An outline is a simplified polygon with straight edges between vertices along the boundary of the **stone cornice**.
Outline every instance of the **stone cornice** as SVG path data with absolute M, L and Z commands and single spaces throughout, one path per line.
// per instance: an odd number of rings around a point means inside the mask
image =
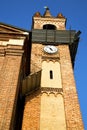
M 22 50 L 16 49 L 12 50 L 14 49 L 6 49 L 5 52 L 6 55 L 16 56 L 20 56 L 25 52 Z
M 3 47 L 5 46 L 0 46 L 0 56 L 4 56 L 8 55 L 13 56 L 20 56 L 24 53 L 24 49 L 23 51 L 22 47 L 18 46 L 12 46 L 8 47 L 10 46 L 7 46 Z
M 11 33 L 9 32 L 14 33 L 18 33 L 25 34 L 29 34 L 29 31 L 18 27 L 15 27 L 15 26 L 4 23 L 0 22 L 0 32 L 4 32 L 9 33 L 7 32 Z
M 51 57 L 46 56 L 42 56 L 42 61 L 46 61 L 49 62 L 50 61 L 55 62 L 59 62 L 60 60 L 60 58 L 58 57 L 53 57 L 49 56 Z
M 49 94 L 55 94 L 53 95 L 57 96 L 57 94 L 62 94 L 63 96 L 63 89 L 61 88 L 57 88 L 45 87 L 41 87 L 41 92 L 42 94 L 45 93 L 49 96 Z

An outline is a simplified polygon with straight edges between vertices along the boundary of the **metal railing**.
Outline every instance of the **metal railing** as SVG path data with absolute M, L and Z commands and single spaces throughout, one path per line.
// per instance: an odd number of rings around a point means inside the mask
M 41 29 L 43 30 L 38 29 L 34 29 L 33 31 L 32 29 L 32 42 L 37 42 L 46 43 L 50 42 L 48 43 L 54 43 L 54 44 L 58 43 L 56 44 L 61 43 L 65 43 L 65 44 L 69 43 L 73 43 L 74 41 L 75 36 L 76 32 L 75 30 L 51 30 Z

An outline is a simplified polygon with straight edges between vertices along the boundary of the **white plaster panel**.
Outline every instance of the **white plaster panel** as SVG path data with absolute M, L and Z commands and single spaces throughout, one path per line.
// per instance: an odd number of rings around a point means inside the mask
M 61 94 L 58 94 L 56 98 L 53 93 L 52 95 L 51 93 L 48 97 L 46 93 L 44 93 L 43 95 L 42 93 L 41 100 L 41 108 L 40 123 L 40 130 L 66 130 L 65 116 L 64 109 L 64 105 L 63 98 Z
M 59 62 L 55 62 L 49 61 L 50 62 L 44 61 L 42 63 L 42 70 L 41 83 L 41 87 L 45 87 L 58 88 L 62 88 L 61 79 L 60 65 L 60 63 Z M 53 72 L 53 79 L 50 79 L 50 70 L 54 71 Z

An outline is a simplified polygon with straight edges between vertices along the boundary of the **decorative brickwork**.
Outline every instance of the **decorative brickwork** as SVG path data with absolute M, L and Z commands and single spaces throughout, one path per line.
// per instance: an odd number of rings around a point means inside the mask
M 47 95 L 51 94 L 55 94 L 53 95 L 57 96 L 57 94 L 63 94 L 63 89 L 61 88 L 53 88 L 49 87 L 51 88 L 43 87 L 41 89 L 41 93 L 47 93 Z
M 34 21 L 34 28 L 36 29 L 41 28 L 39 29 L 43 29 L 43 26 L 47 24 L 51 24 L 56 26 L 58 31 L 58 29 L 61 30 L 65 30 L 65 19 L 63 18 L 64 19 L 58 18 L 53 19 L 55 18 L 37 18 L 39 17 L 36 18 L 35 16 Z

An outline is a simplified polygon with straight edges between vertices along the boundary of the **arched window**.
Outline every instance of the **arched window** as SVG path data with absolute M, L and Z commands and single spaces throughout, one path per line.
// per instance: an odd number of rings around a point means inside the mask
M 56 26 L 55 25 L 47 24 L 45 25 L 43 25 L 43 29 L 54 30 L 56 30 Z

